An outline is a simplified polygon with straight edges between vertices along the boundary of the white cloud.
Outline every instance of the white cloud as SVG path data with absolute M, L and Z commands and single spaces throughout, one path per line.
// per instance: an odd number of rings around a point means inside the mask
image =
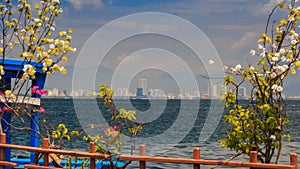
M 235 49 L 240 48 L 242 48 L 252 43 L 258 36 L 258 34 L 254 32 L 246 32 L 239 40 L 233 43 L 231 47 Z
M 103 6 L 103 4 L 101 0 L 66 0 L 70 3 L 71 3 L 76 10 L 81 10 L 83 7 L 89 5 L 87 6 L 91 6 L 95 9 L 104 7 Z

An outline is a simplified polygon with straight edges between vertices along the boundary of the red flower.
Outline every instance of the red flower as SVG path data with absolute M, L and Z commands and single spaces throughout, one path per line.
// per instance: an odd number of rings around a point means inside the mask
M 112 128 L 115 130 L 119 130 L 119 126 L 117 125 Z

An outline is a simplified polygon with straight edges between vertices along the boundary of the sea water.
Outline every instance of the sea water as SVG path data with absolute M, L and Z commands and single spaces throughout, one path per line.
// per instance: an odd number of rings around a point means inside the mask
M 221 113 L 222 118 L 213 117 L 209 117 L 209 111 L 214 110 L 212 106 L 219 106 L 223 108 L 224 104 L 217 100 L 168 100 L 162 99 L 158 100 L 152 99 L 149 100 L 145 99 L 129 100 L 131 99 L 119 99 L 114 101 L 118 108 L 124 108 L 128 110 L 133 110 L 137 111 L 137 116 L 147 123 L 137 137 L 137 140 L 143 140 L 143 144 L 147 144 L 147 155 L 170 157 L 188 158 L 192 158 L 193 150 L 194 147 L 200 147 L 201 151 L 201 159 L 222 160 L 226 160 L 236 153 L 224 148 L 219 144 L 220 139 L 225 138 L 225 135 L 228 130 L 228 125 L 223 121 L 223 116 L 227 114 L 228 110 L 224 109 Z M 79 130 L 85 133 L 79 120 L 93 119 L 95 115 L 93 112 L 100 112 L 99 116 L 109 120 L 109 114 L 103 106 L 101 100 L 96 100 L 98 107 L 96 108 L 92 103 L 96 99 L 78 99 L 73 103 L 73 99 L 48 99 L 42 99 L 42 105 L 46 111 L 46 116 L 50 124 L 56 125 L 63 123 L 68 127 L 69 131 L 74 130 Z M 299 118 L 300 114 L 300 101 L 294 100 L 288 100 L 287 105 L 289 115 L 290 123 L 286 128 L 287 133 L 291 135 L 292 140 L 290 142 L 284 141 L 280 163 L 285 164 L 289 164 L 289 153 L 294 152 L 298 154 L 298 161 L 300 161 L 300 122 Z M 80 138 L 67 142 L 63 142 L 62 148 L 70 150 L 88 151 L 89 145 Z M 28 134 L 20 132 L 14 132 L 12 135 L 12 143 L 25 145 L 29 145 Z M 184 165 L 165 163 L 149 163 L 147 163 L 147 168 L 191 168 L 191 165 Z M 205 140 L 200 139 L 204 127 L 210 126 L 214 129 L 212 133 L 208 133 L 209 137 Z M 170 136 L 170 140 L 157 140 L 167 132 Z M 241 161 L 248 161 L 248 157 L 241 156 L 235 159 Z M 81 108 L 84 112 L 77 112 L 74 107 L 74 103 Z M 138 163 L 134 162 L 127 168 L 137 168 Z M 206 124 L 209 118 L 217 120 L 212 124 Z M 128 153 L 130 148 L 125 146 L 124 148 L 125 154 Z M 177 126 L 176 130 L 167 130 L 172 128 L 174 124 Z M 13 155 L 19 155 L 20 151 L 13 151 Z M 99 134 L 103 134 L 103 129 L 99 129 Z M 201 166 L 201 168 L 209 168 L 213 166 Z M 80 118 L 78 120 L 78 113 L 81 113 Z M 26 155 L 23 151 L 21 155 Z

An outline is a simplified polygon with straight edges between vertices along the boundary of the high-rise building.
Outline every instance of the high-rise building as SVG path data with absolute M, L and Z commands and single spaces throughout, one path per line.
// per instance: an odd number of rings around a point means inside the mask
M 138 84 L 138 88 L 142 88 L 142 94 L 145 96 L 149 95 L 148 94 L 147 83 L 147 79 L 141 78 L 143 79 L 139 79 Z

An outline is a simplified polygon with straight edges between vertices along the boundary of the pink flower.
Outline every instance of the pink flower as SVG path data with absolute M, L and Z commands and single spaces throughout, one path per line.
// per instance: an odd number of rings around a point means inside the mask
M 119 130 L 119 126 L 117 125 L 112 128 L 115 130 Z
M 4 112 L 10 112 L 11 110 L 11 108 L 4 106 L 3 108 Z
M 45 111 L 46 110 L 42 107 L 40 107 L 39 111 L 40 113 L 44 113 Z
M 32 89 L 32 93 L 36 93 L 38 91 L 39 87 L 37 86 L 33 86 Z
M 105 129 L 104 132 L 105 135 L 108 135 L 108 129 Z
M 0 95 L 4 95 L 3 91 L 0 91 Z
M 113 138 L 116 138 L 118 135 L 118 133 L 114 133 L 110 136 Z
M 41 89 L 40 91 L 40 95 L 47 95 L 47 90 Z

